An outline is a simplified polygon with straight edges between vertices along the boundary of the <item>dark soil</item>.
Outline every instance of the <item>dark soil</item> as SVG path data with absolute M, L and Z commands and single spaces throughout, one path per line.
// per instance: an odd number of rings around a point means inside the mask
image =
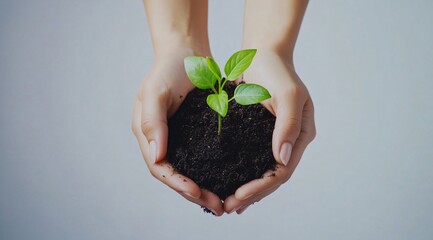
M 211 91 L 195 89 L 187 95 L 179 110 L 168 120 L 169 133 L 167 159 L 178 172 L 190 178 L 200 186 L 218 195 L 222 200 L 231 195 L 242 185 L 254 179 L 260 178 L 268 169 L 274 169 L 276 163 L 273 156 L 271 147 L 273 130 L 275 122 L 275 118 L 269 111 L 259 104 L 247 106 L 241 106 L 234 101 L 230 102 L 227 116 L 223 118 L 221 135 L 218 136 L 217 131 L 218 125 L 217 114 L 206 105 L 206 97 Z M 236 86 L 230 85 L 226 87 L 230 99 Z

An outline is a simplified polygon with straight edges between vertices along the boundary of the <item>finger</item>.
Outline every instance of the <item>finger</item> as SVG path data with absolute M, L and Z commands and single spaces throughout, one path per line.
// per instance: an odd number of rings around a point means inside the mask
M 236 211 L 241 210 L 241 208 L 244 208 L 256 202 L 258 202 L 262 199 L 270 194 L 276 190 L 281 185 L 276 185 L 256 195 L 255 195 L 243 200 L 239 200 L 233 195 L 232 195 L 227 198 L 226 199 L 224 203 L 224 210 L 229 214 Z
M 316 134 L 316 131 L 314 123 L 314 112 L 313 105 L 311 100 L 307 100 L 303 112 L 302 129 L 294 146 L 289 162 L 287 166 L 277 165 L 275 171 L 268 171 L 264 174 L 262 178 L 253 180 L 245 184 L 235 191 L 235 196 L 237 199 L 242 200 L 266 190 L 267 189 L 274 185 L 281 184 L 285 182 L 290 178 L 299 162 L 307 146 L 314 138 Z
M 273 186 L 282 184 L 288 180 L 291 176 L 296 168 L 302 157 L 304 151 L 309 143 L 311 138 L 307 132 L 310 130 L 306 130 L 301 132 L 298 139 L 295 144 L 290 160 L 287 166 L 277 165 L 275 170 L 270 170 L 265 173 L 262 178 L 256 179 L 249 182 L 243 185 L 237 189 L 234 195 L 238 200 L 244 200 L 265 191 Z M 307 126 L 304 127 L 307 128 Z
M 219 216 L 223 215 L 224 211 L 224 209 L 221 201 L 219 197 L 215 194 L 205 189 L 201 189 L 201 196 L 199 199 L 195 199 L 181 193 L 181 195 L 185 197 L 188 200 L 200 206 L 208 209 L 213 212 L 214 216 Z
M 244 207 L 242 207 L 238 210 L 235 212 L 239 215 L 242 214 L 246 209 L 252 205 L 253 204 L 249 205 L 248 205 Z
M 153 176 L 177 192 L 182 193 L 194 199 L 199 199 L 201 196 L 201 191 L 198 185 L 194 181 L 187 177 L 176 172 L 170 164 L 165 161 L 161 161 L 163 162 L 157 164 L 153 164 L 148 168 Z
M 170 95 L 169 90 L 163 88 L 163 89 L 158 92 L 153 89 L 145 90 L 143 97 L 141 117 L 141 129 L 143 133 L 147 140 L 149 147 L 149 154 L 150 162 L 155 163 L 162 161 L 165 157 L 167 149 L 168 126 L 167 125 L 167 114 L 169 98 Z
M 242 186 L 236 191 L 234 195 L 228 197 L 224 203 L 224 207 L 227 212 L 240 211 L 244 211 L 245 209 L 241 210 L 241 208 L 261 199 L 276 190 L 279 186 L 290 178 L 302 157 L 304 151 L 313 138 L 315 133 L 314 124 L 314 120 L 311 118 L 304 120 L 303 128 L 294 146 L 293 153 L 291 154 L 291 158 L 287 166 L 277 165 L 276 171 L 267 171 L 262 178 L 254 180 Z
M 272 148 L 274 157 L 279 164 L 287 165 L 290 159 L 290 156 L 297 138 L 298 138 L 301 128 L 302 110 L 305 102 L 303 100 L 296 91 L 291 92 L 286 92 L 282 94 L 277 95 L 274 101 L 276 102 L 276 119 L 272 142 Z
M 308 144 L 308 142 L 302 139 L 303 135 L 303 133 L 301 133 L 295 145 L 289 162 L 287 166 L 285 166 L 282 172 L 284 173 L 282 177 L 282 184 L 289 180 L 296 168 L 299 163 L 306 148 Z
M 241 200 L 237 199 L 234 195 L 228 196 L 224 202 L 224 208 L 226 212 L 231 213 L 238 210 L 243 207 L 247 206 L 251 204 L 259 201 L 277 189 L 281 185 L 275 185 L 266 190 L 243 200 Z
M 314 108 L 311 99 L 307 99 L 303 110 L 303 114 L 301 131 L 294 147 L 292 155 L 288 164 L 286 167 L 287 169 L 286 175 L 283 179 L 283 183 L 289 179 L 293 173 L 301 159 L 303 154 L 309 143 L 315 138 L 316 134 L 316 130 L 314 120 Z
M 134 108 L 133 113 L 132 128 L 135 135 L 139 144 L 143 157 L 148 168 L 152 175 L 156 178 L 176 191 L 181 192 L 192 197 L 197 199 L 200 198 L 201 192 L 200 188 L 190 179 L 174 171 L 171 165 L 164 161 L 163 161 L 158 164 L 154 164 L 150 162 L 149 157 L 149 145 L 147 140 L 141 130 L 140 124 L 141 120 L 141 112 L 142 106 L 141 102 L 137 99 Z
M 275 170 L 268 170 L 261 178 L 255 179 L 243 185 L 237 189 L 234 195 L 238 200 L 244 200 L 260 193 L 277 185 L 281 185 L 284 181 L 287 175 L 286 171 L 287 171 L 286 167 L 282 165 L 277 165 Z

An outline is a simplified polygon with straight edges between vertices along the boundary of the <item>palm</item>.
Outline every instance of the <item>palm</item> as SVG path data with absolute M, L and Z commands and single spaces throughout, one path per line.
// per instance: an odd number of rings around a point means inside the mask
M 173 114 L 179 107 L 193 86 L 187 77 L 184 68 L 183 61 L 184 57 L 193 53 L 187 52 L 183 54 L 182 50 L 178 50 L 176 55 L 158 59 L 149 73 L 142 82 L 140 86 L 134 108 L 132 127 L 134 133 L 139 143 L 143 156 L 148 167 L 153 176 L 177 192 L 190 201 L 213 210 L 216 215 L 222 215 L 223 211 L 221 200 L 214 194 L 208 191 L 202 189 L 193 181 L 185 176 L 174 172 L 170 164 L 166 161 L 165 156 L 167 148 L 167 137 L 168 133 L 167 118 Z M 157 139 L 159 149 L 156 153 L 152 153 L 150 143 L 153 139 Z
M 270 112 L 276 116 L 276 123 L 273 135 L 273 140 L 272 147 L 274 156 L 278 164 L 275 172 L 275 177 L 270 178 L 266 177 L 254 180 L 242 186 L 236 191 L 234 195 L 228 197 L 224 203 L 224 207 L 227 212 L 237 211 L 239 213 L 243 212 L 249 205 L 260 200 L 273 192 L 290 178 L 301 158 L 304 150 L 313 139 L 315 135 L 314 116 L 313 105 L 307 89 L 297 75 L 293 68 L 288 64 L 277 54 L 271 52 L 257 53 L 256 58 L 251 66 L 245 73 L 242 80 L 248 83 L 254 83 L 259 84 L 267 88 L 271 94 L 273 98 L 262 103 Z M 290 155 L 290 159 L 286 166 L 282 161 L 280 153 L 282 142 L 287 141 L 289 139 L 293 147 Z M 271 171 L 264 174 L 267 175 L 271 174 Z

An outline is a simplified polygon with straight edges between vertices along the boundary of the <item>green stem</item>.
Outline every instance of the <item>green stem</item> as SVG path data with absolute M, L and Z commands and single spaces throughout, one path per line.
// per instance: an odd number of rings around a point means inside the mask
M 218 114 L 218 136 L 222 135 L 221 134 L 222 122 L 222 118 L 220 114 Z
M 235 99 L 235 96 L 234 96 L 227 101 L 230 102 Z
M 222 79 L 224 80 L 222 84 L 221 86 L 220 84 L 220 91 L 221 93 L 227 81 L 227 79 L 225 78 Z

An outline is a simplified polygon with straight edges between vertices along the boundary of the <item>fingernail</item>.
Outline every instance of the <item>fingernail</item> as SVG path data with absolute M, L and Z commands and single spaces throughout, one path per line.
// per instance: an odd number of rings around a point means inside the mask
M 149 149 L 150 159 L 152 163 L 155 163 L 156 161 L 156 143 L 153 139 L 152 141 L 150 141 L 149 145 Z
M 239 212 L 237 212 L 238 215 L 242 214 L 250 205 L 246 206 L 240 209 Z
M 182 192 L 183 194 L 194 199 L 199 199 L 199 197 L 196 197 L 191 194 L 186 192 Z
M 282 144 L 280 152 L 280 158 L 282 162 L 285 166 L 288 164 L 290 157 L 292 149 L 292 147 L 290 143 L 286 142 Z

